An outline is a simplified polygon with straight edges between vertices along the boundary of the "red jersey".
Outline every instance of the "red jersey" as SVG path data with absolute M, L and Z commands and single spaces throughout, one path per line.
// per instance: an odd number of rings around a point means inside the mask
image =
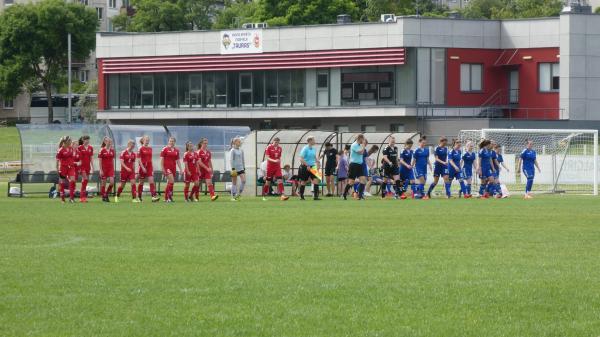
M 103 147 L 99 152 L 98 157 L 100 160 L 100 164 L 102 169 L 105 173 L 114 171 L 114 162 L 115 152 L 113 148 L 110 149 L 110 150 L 105 147 Z
M 191 151 L 193 152 L 186 152 L 184 155 L 183 159 L 184 161 L 187 165 L 188 169 L 192 175 L 197 173 L 198 172 L 197 165 L 198 160 L 198 156 L 195 152 Z
M 135 171 L 135 167 L 136 153 L 132 151 L 131 152 L 126 149 L 121 152 L 120 156 L 120 160 L 124 161 L 123 162 L 121 166 L 121 171 L 127 171 L 127 170 L 123 168 L 123 164 L 132 170 L 127 172 L 133 172 Z
M 152 148 L 149 146 L 141 146 L 138 152 L 138 157 L 140 160 L 142 164 L 146 169 L 147 171 L 151 171 L 152 169 L 153 157 L 152 152 Z
M 56 158 L 59 162 L 59 170 L 62 171 L 66 170 L 70 168 L 73 168 L 74 166 L 75 159 L 74 158 L 75 154 L 73 149 L 69 147 L 65 148 L 62 147 L 57 150 Z
M 265 150 L 265 155 L 270 158 L 274 160 L 280 160 L 282 155 L 282 149 L 280 146 L 276 146 L 272 144 L 269 144 Z M 278 167 L 280 167 L 280 162 L 276 163 L 267 160 L 267 166 Z
M 89 144 L 86 148 L 84 145 L 80 145 L 77 149 L 79 154 L 79 156 L 81 163 L 80 165 L 83 170 L 89 171 L 91 167 L 91 163 L 93 156 L 93 147 Z
M 204 150 L 201 149 L 197 151 L 198 160 L 199 159 L 206 167 L 210 167 L 211 160 L 212 156 L 211 152 L 208 149 Z
M 180 159 L 180 154 L 178 149 L 174 147 L 172 148 L 168 146 L 164 147 L 160 154 L 160 155 L 163 159 L 163 163 L 165 171 L 170 169 L 171 173 L 175 173 L 177 165 L 176 165 L 178 160 Z

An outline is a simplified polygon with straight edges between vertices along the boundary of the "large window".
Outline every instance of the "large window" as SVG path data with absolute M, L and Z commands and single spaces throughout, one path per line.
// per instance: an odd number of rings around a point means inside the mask
M 560 75 L 559 70 L 559 63 L 539 63 L 539 91 L 546 92 L 554 92 L 559 90 Z
M 113 109 L 148 108 L 205 108 L 283 106 L 304 106 L 305 100 L 305 70 L 285 70 L 287 71 L 223 72 L 150 74 L 131 74 L 109 75 L 107 80 L 108 106 Z
M 371 72 L 369 73 L 346 73 L 342 74 L 341 97 L 344 105 L 363 105 L 386 104 L 393 104 L 393 73 L 389 72 Z
M 482 91 L 482 70 L 483 66 L 480 64 L 461 64 L 460 71 L 460 88 L 462 92 L 478 92 Z
M 5 109 L 13 109 L 14 107 L 14 101 L 11 99 L 4 99 L 3 102 L 2 107 Z

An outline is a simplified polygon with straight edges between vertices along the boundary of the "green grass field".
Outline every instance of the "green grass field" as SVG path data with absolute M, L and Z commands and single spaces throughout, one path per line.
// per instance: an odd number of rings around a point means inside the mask
M 286 203 L 247 198 L 235 205 L 224 198 L 216 202 L 161 204 L 100 204 L 97 199 L 88 204 L 64 205 L 46 198 L 0 199 L 0 336 L 461 336 L 600 336 L 600 210 L 597 197 L 555 196 L 525 201 L 519 198 L 501 200 L 359 201 L 326 200 L 321 202 L 291 200 Z

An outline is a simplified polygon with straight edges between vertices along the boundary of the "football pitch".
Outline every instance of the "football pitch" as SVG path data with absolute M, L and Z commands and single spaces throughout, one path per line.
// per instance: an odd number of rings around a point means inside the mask
M 63 205 L 47 198 L 11 199 L 0 197 L 0 336 L 461 336 L 600 336 L 600 198 L 569 196 L 543 196 L 527 201 L 517 197 L 504 200 L 369 200 L 362 202 L 331 199 L 318 202 L 293 200 L 285 202 L 247 198 L 236 204 L 225 198 L 211 204 L 205 197 L 199 204 L 103 203 L 94 200 L 87 204 Z

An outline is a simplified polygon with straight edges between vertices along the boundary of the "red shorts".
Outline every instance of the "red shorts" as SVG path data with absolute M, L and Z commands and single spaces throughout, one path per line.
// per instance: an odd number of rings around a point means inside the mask
M 266 178 L 267 180 L 276 179 L 280 179 L 282 178 L 282 174 L 281 167 L 277 166 L 275 166 L 271 167 L 267 166 Z
M 114 169 L 112 170 L 104 170 L 103 168 L 102 175 L 101 173 L 100 178 L 103 180 L 109 178 L 114 178 L 115 174 Z
M 191 172 L 191 174 L 187 174 L 187 172 L 184 177 L 184 182 L 187 183 L 194 182 L 198 181 L 200 176 L 198 172 Z
M 203 170 L 200 170 L 199 177 L 200 180 L 212 180 L 212 172 Z
M 135 172 L 123 170 L 120 173 L 120 179 L 122 182 L 126 182 L 131 180 L 135 180 Z
M 145 179 L 149 177 L 153 177 L 153 167 L 150 165 L 145 166 L 147 170 L 145 172 L 140 168 L 138 168 L 138 178 L 141 179 Z
M 87 167 L 80 166 L 79 169 L 79 173 L 82 174 L 84 173 L 88 175 L 89 176 L 91 172 L 91 168 L 90 165 L 87 165 Z
M 166 176 L 171 175 L 171 174 L 175 176 L 177 172 L 176 170 L 177 169 L 173 167 L 171 168 L 166 168 L 165 166 L 165 170 L 164 175 Z
M 59 174 L 60 177 L 64 179 L 68 178 L 69 177 L 77 177 L 77 171 L 75 167 L 61 167 Z

